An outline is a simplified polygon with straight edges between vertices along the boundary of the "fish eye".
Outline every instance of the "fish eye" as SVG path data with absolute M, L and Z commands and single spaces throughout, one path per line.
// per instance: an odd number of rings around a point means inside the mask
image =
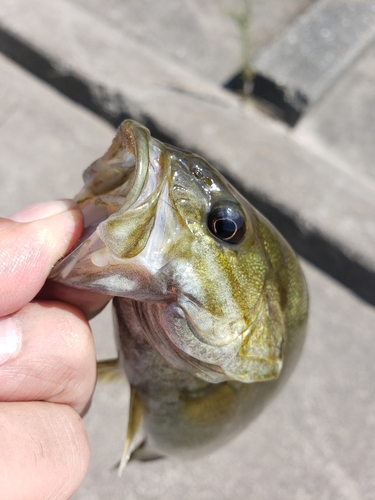
M 208 228 L 213 235 L 224 242 L 232 244 L 238 244 L 244 239 L 246 232 L 246 223 L 245 218 L 239 207 L 235 203 L 228 201 L 224 202 L 220 202 L 214 205 L 208 215 L 207 222 Z

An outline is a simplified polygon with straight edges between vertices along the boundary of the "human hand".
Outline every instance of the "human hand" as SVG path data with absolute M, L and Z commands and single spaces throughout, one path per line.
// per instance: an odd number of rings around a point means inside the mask
M 96 379 L 95 351 L 91 332 L 83 312 L 75 306 L 54 300 L 39 300 L 60 298 L 76 302 L 90 315 L 102 307 L 108 299 L 99 295 L 49 285 L 41 291 L 37 300 L 33 300 L 41 289 L 54 263 L 71 249 L 82 231 L 82 216 L 74 202 L 58 201 L 33 206 L 13 216 L 12 220 L 0 218 L 0 444 L 0 497 L 9 500 L 68 499 L 79 486 L 87 470 L 89 461 L 89 446 L 81 417 L 89 405 Z

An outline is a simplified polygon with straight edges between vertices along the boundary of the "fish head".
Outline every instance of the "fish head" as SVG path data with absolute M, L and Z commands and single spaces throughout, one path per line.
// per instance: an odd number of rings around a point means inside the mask
M 279 376 L 288 346 L 294 342 L 295 332 L 306 322 L 307 298 L 303 276 L 293 252 L 272 226 L 233 187 L 223 176 L 200 156 L 182 151 L 152 138 L 147 129 L 128 119 L 121 125 L 109 151 L 88 168 L 84 175 L 85 186 L 76 198 L 84 213 L 85 229 L 73 252 L 55 265 L 50 277 L 72 287 L 92 290 L 133 301 L 148 341 L 168 363 L 211 382 L 230 380 L 252 382 L 274 379 Z

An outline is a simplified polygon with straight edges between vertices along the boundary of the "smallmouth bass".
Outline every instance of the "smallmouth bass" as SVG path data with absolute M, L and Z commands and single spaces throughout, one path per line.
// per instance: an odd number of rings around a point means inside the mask
M 119 358 L 116 362 L 125 371 L 131 390 L 127 436 L 121 468 L 130 457 L 144 459 L 163 454 L 190 456 L 209 452 L 225 443 L 247 426 L 288 378 L 302 349 L 307 323 L 308 299 L 305 281 L 295 254 L 271 224 L 258 212 L 205 159 L 153 139 L 146 128 L 131 120 L 123 122 L 109 150 L 85 171 L 83 188 L 76 198 L 84 213 L 85 229 L 77 245 L 69 255 L 56 264 L 50 277 L 68 286 L 96 291 L 113 297 Z

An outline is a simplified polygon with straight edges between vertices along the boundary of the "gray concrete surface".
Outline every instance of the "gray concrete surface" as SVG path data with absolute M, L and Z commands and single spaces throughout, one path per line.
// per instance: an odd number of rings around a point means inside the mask
M 5 57 L 0 56 L 0 149 L 1 153 L 0 172 L 3 195 L 0 199 L 0 214 L 6 216 L 29 204 L 49 200 L 69 197 L 79 190 L 82 183 L 82 165 L 88 165 L 106 149 L 112 140 L 114 128 L 86 110 L 74 104 L 50 87 L 42 83 Z
M 176 2 L 167 0 L 87 0 L 72 0 L 108 20 L 129 36 L 167 56 L 218 83 L 224 83 L 237 73 L 243 62 L 243 43 L 240 29 L 235 19 L 244 12 L 244 0 L 187 0 Z M 316 0 L 289 0 L 285 3 L 278 0 L 249 0 L 251 8 L 247 37 L 250 43 L 249 54 L 253 55 L 296 17 L 302 11 Z
M 311 315 L 308 340 L 301 362 L 286 389 L 253 425 L 227 447 L 208 457 L 192 462 L 167 459 L 152 463 L 132 463 L 120 480 L 111 469 L 121 454 L 127 398 L 127 386 L 119 382 L 113 385 L 99 383 L 91 410 L 85 419 L 92 447 L 92 461 L 88 477 L 73 498 L 77 500 L 127 499 L 148 500 L 185 500 L 274 499 L 323 500 L 327 499 L 370 500 L 375 497 L 374 466 L 375 415 L 373 345 L 375 311 L 322 273 L 308 265 L 304 265 L 311 293 Z M 77 172 L 97 154 L 111 134 L 110 128 L 90 112 L 79 108 L 7 60 L 1 58 L 0 94 L 8 98 L 0 101 L 4 107 L 0 132 L 2 185 L 7 188 L 1 209 L 1 214 L 18 209 L 27 202 L 72 194 L 79 183 Z M 93 324 L 99 358 L 110 357 L 115 353 L 113 339 L 109 333 L 110 311 L 106 310 Z M 20 185 L 25 166 L 34 174 L 28 177 L 29 186 Z M 9 141 L 13 137 L 17 138 L 17 144 Z M 28 97 L 23 99 L 26 88 Z
M 151 45 L 144 46 L 108 21 L 103 21 L 97 13 L 63 0 L 3 0 L 0 6 L 0 28 L 5 26 L 53 61 L 56 75 L 77 73 L 97 97 L 124 107 L 134 117 L 152 119 L 159 128 L 182 145 L 200 151 L 226 170 L 252 193 L 259 193 L 277 207 L 292 215 L 308 235 L 313 227 L 357 260 L 371 267 L 374 262 L 375 189 L 373 163 L 373 46 L 360 59 L 314 109 L 291 131 L 214 85 L 210 79 L 198 76 L 188 64 L 182 67 L 160 50 L 155 54 Z M 85 419 L 92 448 L 92 463 L 87 477 L 73 500 L 176 500 L 228 500 L 233 498 L 256 500 L 374 500 L 375 426 L 374 353 L 375 310 L 324 273 L 304 263 L 311 296 L 311 310 L 308 340 L 301 360 L 290 382 L 275 402 L 240 436 L 228 446 L 211 456 L 192 462 L 167 459 L 145 464 L 133 462 L 120 480 L 111 469 L 121 455 L 128 387 L 120 381 L 110 386 L 99 382 L 90 412 Z M 0 172 L 3 194 L 0 200 L 0 215 L 7 215 L 31 202 L 74 195 L 81 186 L 81 171 L 106 149 L 112 137 L 112 127 L 91 112 L 66 98 L 4 57 L 0 57 Z M 92 322 L 99 358 L 111 357 L 116 352 L 110 330 L 110 309 Z M 287 1 L 286 10 L 298 2 Z
M 254 71 L 260 75 L 282 92 L 285 101 L 291 105 L 297 112 L 302 113 L 307 106 L 319 100 L 326 91 L 335 83 L 338 78 L 359 55 L 375 38 L 375 4 L 373 0 L 319 0 L 302 15 L 297 18 L 285 31 L 255 57 L 253 64 Z
M 306 145 L 311 150 L 319 151 L 320 155 L 351 172 L 357 179 L 361 179 L 366 183 L 375 183 L 375 166 L 374 162 L 375 152 L 374 127 L 371 125 L 375 123 L 375 43 L 372 43 L 363 55 L 340 79 L 324 99 L 301 120 L 294 133 L 294 137 L 302 144 Z
M 245 191 L 254 193 L 286 215 L 298 228 L 305 253 L 313 260 L 318 252 L 322 263 L 328 253 L 326 247 L 304 241 L 305 235 L 315 237 L 338 249 L 324 265 L 337 269 L 337 274 L 375 303 L 375 227 L 372 219 L 375 209 L 374 183 L 366 176 L 359 176 L 339 162 L 331 162 L 315 148 L 308 149 L 283 126 L 266 117 L 250 103 L 246 103 L 215 85 L 209 80 L 192 73 L 187 67 L 176 64 L 148 46 L 141 45 L 118 29 L 84 9 L 76 9 L 75 5 L 65 0 L 60 0 L 52 3 L 47 0 L 4 0 L 0 6 L 0 25 L 25 41 L 43 56 L 50 66 L 47 73 L 56 72 L 56 76 L 72 75 L 86 86 L 97 106 L 107 110 L 114 108 L 139 120 L 151 123 L 179 145 L 200 153 L 235 179 Z M 346 266 L 354 261 L 371 276 L 370 286 L 364 279 L 346 275 Z

